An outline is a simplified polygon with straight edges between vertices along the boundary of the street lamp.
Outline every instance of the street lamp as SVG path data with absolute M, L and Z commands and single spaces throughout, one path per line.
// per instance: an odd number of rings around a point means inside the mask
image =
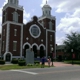
M 64 50 L 64 58 L 66 61 L 66 50 Z
M 73 64 L 73 49 L 71 49 L 72 56 L 71 54 L 72 58 L 72 66 Z
M 52 58 L 51 56 L 52 65 L 53 67 L 53 53 L 54 55 L 53 51 L 53 47 L 51 47 Z

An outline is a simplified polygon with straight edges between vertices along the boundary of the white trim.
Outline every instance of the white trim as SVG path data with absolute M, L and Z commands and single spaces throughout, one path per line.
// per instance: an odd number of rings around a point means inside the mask
M 43 42 L 43 39 L 41 39 L 41 42 Z
M 23 23 L 18 23 L 10 21 L 7 21 L 1 25 L 3 26 L 7 24 L 7 23 L 16 25 L 23 26 Z
M 53 32 L 55 34 L 56 31 L 46 29 L 46 58 L 48 56 L 48 52 L 47 54 L 48 50 L 47 52 L 48 44 L 47 46 L 48 42 L 48 32 Z M 55 45 L 57 43 L 53 44 Z M 55 47 L 56 46 L 54 46 L 54 47 Z
M 54 30 L 46 29 L 47 31 L 52 32 L 56 32 Z
M 16 43 L 16 49 L 14 49 L 14 45 L 13 47 L 13 51 L 17 51 L 17 41 L 13 41 L 13 45 Z
M 47 37 L 48 39 L 47 31 L 46 29 L 46 59 L 48 55 L 47 50 L 47 48 L 48 46 L 47 47 L 48 41 Z
M 32 25 L 31 25 L 29 29 L 30 35 L 34 38 L 38 38 L 40 36 L 41 32 L 40 27 L 39 29 L 38 25 L 34 24 Z M 39 32 L 40 33 L 36 36 L 35 36 L 31 33 L 31 29 L 34 25 L 35 26 L 38 28 Z
M 39 20 L 36 21 L 42 26 L 43 29 L 46 29 L 46 28 L 44 28 L 44 26 L 39 22 Z M 33 18 L 32 17 L 30 21 L 27 22 L 29 23 L 33 21 Z M 39 19 L 39 18 L 38 19 Z
M 26 39 L 27 40 L 29 40 L 28 36 Z
M 44 28 L 43 23 L 42 25 L 38 20 L 38 22 L 43 28 L 44 29 L 47 29 L 45 28 Z
M 44 50 L 46 49 L 44 44 L 40 44 L 39 47 L 39 51 L 40 49 L 40 47 L 43 46 Z
M 11 55 L 11 57 L 10 62 L 12 60 L 12 53 L 10 52 L 5 52 L 3 56 L 5 61 L 6 59 L 6 55 L 9 54 Z
M 47 18 L 51 20 L 56 20 L 56 17 L 54 16 L 42 16 L 38 18 L 39 20 L 39 21 L 44 19 Z
M 37 46 L 37 49 L 39 49 L 38 45 L 35 43 L 33 43 L 32 46 L 33 49 L 33 46 Z
M 29 45 L 30 49 L 31 48 L 33 47 L 29 44 L 31 43 L 26 42 L 25 44 L 24 42 L 23 49 L 25 48 L 25 45 Z
M 0 45 L 0 57 L 2 55 L 1 52 L 2 45 L 1 43 Z M 1 40 L 0 38 L 2 44 L 2 34 L 1 35 Z
M 3 26 L 7 24 L 7 29 L 6 33 L 7 31 L 6 36 L 6 52 L 10 51 L 9 50 L 9 37 L 10 33 L 9 35 L 10 31 L 9 28 L 10 30 L 10 24 L 18 25 L 23 27 L 23 22 L 22 24 L 20 23 L 13 22 L 9 21 L 6 21 L 6 22 L 1 25 Z M 22 55 L 22 49 L 20 49 L 20 55 Z M 21 39 L 22 40 L 23 38 L 22 32 L 21 31 L 21 36 L 22 34 Z M 22 46 L 22 42 L 21 40 L 21 48 Z M 21 30 L 23 31 L 22 27 Z M 8 35 L 8 36 L 7 37 L 7 35 Z
M 17 36 L 17 29 L 14 29 L 14 36 Z
M 10 25 L 11 24 L 7 23 L 7 27 L 6 36 L 6 52 L 10 51 L 9 50 L 9 31 Z
M 24 56 L 20 57 L 21 56 L 14 56 L 11 58 L 18 58 L 16 59 L 20 58 L 24 58 Z
M 8 7 L 14 8 L 19 10 L 23 10 L 23 6 L 11 4 L 9 3 L 8 3 L 3 7 L 2 11 L 6 10 L 7 6 Z
M 55 35 L 55 52 L 54 50 L 55 56 L 55 60 L 56 58 L 56 33 L 54 33 Z
M 13 42 L 17 43 L 17 41 L 13 41 Z
M 22 57 L 22 53 L 23 47 L 22 49 L 23 43 L 23 25 L 21 25 L 21 45 L 20 49 L 21 47 L 20 52 L 20 57 Z

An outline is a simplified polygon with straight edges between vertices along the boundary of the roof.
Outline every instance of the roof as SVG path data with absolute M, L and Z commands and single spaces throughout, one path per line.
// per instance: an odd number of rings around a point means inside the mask
M 52 8 L 47 4 L 46 4 L 42 7 L 47 7 Z
M 46 4 L 41 8 L 50 8 L 51 9 L 50 5 L 47 4 L 47 1 Z
M 56 50 L 59 50 L 64 49 L 65 45 L 57 45 L 56 48 Z

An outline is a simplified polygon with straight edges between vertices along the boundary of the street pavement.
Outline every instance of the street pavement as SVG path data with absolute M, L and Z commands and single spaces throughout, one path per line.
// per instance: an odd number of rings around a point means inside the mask
M 56 63 L 55 61 L 54 66 L 56 65 L 56 67 L 42 68 L 27 69 L 22 69 L 12 70 L 0 71 L 0 80 L 80 80 L 80 66 L 78 65 L 67 65 L 63 63 L 57 62 Z M 62 63 L 62 67 L 61 65 Z M 47 63 L 46 64 L 47 66 Z

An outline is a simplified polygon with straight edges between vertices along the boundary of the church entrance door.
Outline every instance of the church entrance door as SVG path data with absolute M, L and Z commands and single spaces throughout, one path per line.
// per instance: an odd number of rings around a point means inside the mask
M 42 45 L 40 48 L 40 57 L 41 59 L 44 55 L 45 57 L 44 50 L 43 46 Z
M 35 44 L 33 47 L 34 57 L 37 58 L 37 48 Z
M 10 62 L 11 58 L 11 56 L 8 52 L 6 55 L 6 61 L 9 62 Z

